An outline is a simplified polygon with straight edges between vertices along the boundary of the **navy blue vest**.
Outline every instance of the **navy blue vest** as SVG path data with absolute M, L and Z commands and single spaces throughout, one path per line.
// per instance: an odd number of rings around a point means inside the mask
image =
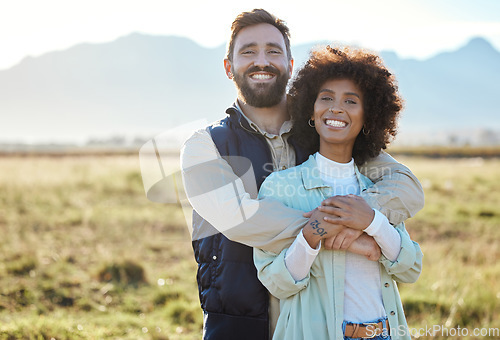
M 245 340 L 269 340 L 269 323 L 268 312 L 269 296 L 268 292 L 258 279 L 253 260 L 253 249 L 245 245 L 231 241 L 222 234 L 218 233 L 212 236 L 193 241 L 193 248 L 198 265 L 197 280 L 201 305 L 205 313 L 204 340 L 228 340 L 232 339 Z M 264 136 L 254 131 L 243 116 L 234 107 L 227 110 L 228 117 L 208 127 L 212 138 L 220 154 L 231 166 L 236 175 L 241 176 L 248 170 L 248 165 L 236 161 L 230 156 L 241 156 L 247 158 L 253 166 L 257 189 L 272 170 L 272 158 L 270 150 Z M 193 217 L 193 228 L 199 228 L 214 229 L 211 225 L 194 212 Z M 289 142 L 295 148 L 297 164 L 301 163 L 308 158 L 293 142 L 293 138 L 289 137 Z

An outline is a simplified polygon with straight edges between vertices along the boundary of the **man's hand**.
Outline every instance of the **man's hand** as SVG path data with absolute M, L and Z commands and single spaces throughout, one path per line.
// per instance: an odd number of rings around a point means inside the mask
M 354 253 L 366 256 L 369 260 L 374 261 L 378 261 L 381 255 L 381 250 L 379 246 L 376 242 L 373 237 L 370 236 L 363 232 L 360 237 L 355 240 L 347 250 Z
M 332 250 L 347 250 L 355 240 L 357 240 L 364 232 L 359 230 L 348 228 L 344 228 L 335 236 L 324 239 L 324 243 L 323 244 L 325 249 Z
M 321 206 L 318 207 L 318 210 L 326 214 L 324 220 L 331 224 L 342 225 L 353 229 L 362 230 L 366 229 L 372 222 L 375 214 L 371 207 L 366 202 L 363 198 L 355 195 L 347 195 L 345 196 L 333 196 L 323 201 Z

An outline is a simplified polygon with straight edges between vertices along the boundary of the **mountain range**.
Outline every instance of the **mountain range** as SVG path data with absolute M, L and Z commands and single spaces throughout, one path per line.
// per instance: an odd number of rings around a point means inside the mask
M 98 44 L 80 44 L 66 50 L 51 52 L 38 57 L 27 57 L 14 67 L 0 71 L 0 142 L 81 141 L 112 136 L 140 136 L 147 138 L 182 124 L 201 119 L 212 121 L 219 119 L 236 97 L 234 86 L 226 77 L 223 68 L 225 46 L 205 48 L 185 38 L 166 36 L 156 36 L 134 33 L 111 42 Z M 396 75 L 401 93 L 405 100 L 405 108 L 400 122 L 401 132 L 398 138 L 413 143 L 428 143 L 452 141 L 474 142 L 482 138 L 488 143 L 499 142 L 500 120 L 500 109 L 497 101 L 500 96 L 500 53 L 484 38 L 474 38 L 458 50 L 441 53 L 427 60 L 402 59 L 394 52 L 381 51 L 381 55 L 389 69 Z M 316 43 L 292 46 L 296 69 L 300 67 L 306 59 L 309 51 Z

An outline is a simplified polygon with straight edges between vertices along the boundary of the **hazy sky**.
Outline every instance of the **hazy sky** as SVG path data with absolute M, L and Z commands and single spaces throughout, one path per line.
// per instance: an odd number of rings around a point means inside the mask
M 27 55 L 36 56 L 50 51 L 65 49 L 82 42 L 98 43 L 110 41 L 133 32 L 163 35 L 174 35 L 188 37 L 208 48 L 226 44 L 230 23 L 239 12 L 256 8 L 264 8 L 285 20 L 292 30 L 292 44 L 325 40 L 356 44 L 376 50 L 394 50 L 402 57 L 426 58 L 440 51 L 456 49 L 473 36 L 484 36 L 500 51 L 500 0 L 351 0 L 303 1 L 190 0 L 179 1 L 165 0 L 72 0 L 16 0 L 0 2 L 0 69 L 5 69 L 14 65 Z

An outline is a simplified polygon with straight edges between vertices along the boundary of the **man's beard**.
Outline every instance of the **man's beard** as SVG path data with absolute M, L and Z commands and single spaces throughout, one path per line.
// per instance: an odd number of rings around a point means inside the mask
M 287 73 L 282 73 L 277 69 L 271 66 L 267 66 L 263 68 L 257 67 L 253 67 L 249 69 L 241 76 L 238 74 L 233 72 L 233 77 L 238 91 L 243 100 L 249 105 L 259 108 L 272 107 L 278 104 L 282 101 L 288 81 Z M 261 84 L 255 84 L 253 89 L 249 83 L 248 78 L 249 73 L 259 72 L 260 71 L 267 72 L 276 75 L 276 81 L 272 84 L 263 83 Z

